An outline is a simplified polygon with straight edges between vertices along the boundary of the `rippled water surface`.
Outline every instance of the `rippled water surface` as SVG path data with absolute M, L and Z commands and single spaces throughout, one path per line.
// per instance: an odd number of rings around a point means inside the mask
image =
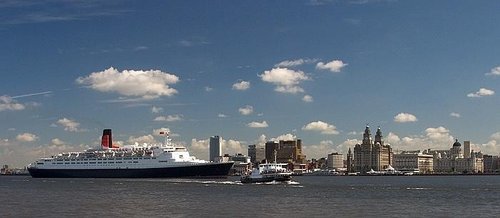
M 293 182 L 285 183 L 241 184 L 238 177 L 230 177 L 226 179 L 37 179 L 21 176 L 0 176 L 0 217 L 63 217 L 67 216 L 90 217 L 276 217 L 462 217 L 498 217 L 500 213 L 500 176 L 446 176 L 350 177 L 342 176 L 294 177 Z

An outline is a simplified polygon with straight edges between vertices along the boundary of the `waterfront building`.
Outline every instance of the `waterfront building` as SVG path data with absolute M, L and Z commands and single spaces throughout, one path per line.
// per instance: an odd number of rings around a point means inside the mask
M 232 161 L 235 163 L 230 171 L 230 174 L 235 175 L 241 175 L 246 174 L 246 173 L 251 171 L 252 169 L 251 157 L 241 154 L 237 154 L 235 155 L 230 157 L 230 161 Z
M 393 159 L 393 154 L 392 149 L 390 145 L 386 145 L 382 139 L 382 133 L 380 128 L 378 128 L 375 136 L 375 140 L 372 140 L 371 134 L 369 126 L 366 126 L 363 136 L 362 144 L 356 144 L 354 148 L 354 170 L 361 173 L 365 173 L 371 170 L 380 171 L 384 170 L 390 167 L 392 163 Z
M 457 138 L 451 149 L 447 150 L 428 150 L 428 154 L 433 154 L 433 164 L 434 172 L 449 173 L 480 173 L 484 172 L 483 156 L 481 152 L 475 152 L 472 150 L 469 154 L 465 155 L 460 152 L 462 151 L 460 141 L 459 143 Z M 470 142 L 467 143 L 470 145 Z M 467 156 L 468 158 L 464 157 Z
M 308 162 L 308 170 L 323 169 L 327 169 L 327 159 L 323 157 L 323 158 L 316 159 L 314 158 L 309 161 Z
M 500 172 L 500 160 L 499 156 L 487 155 L 483 155 L 483 165 L 484 173 L 496 173 Z
M 265 144 L 265 155 L 266 159 L 270 162 L 274 161 L 275 154 L 277 163 L 306 163 L 306 155 L 302 154 L 302 142 L 300 138 L 295 140 L 281 140 L 278 142 L 270 141 Z
M 327 168 L 331 170 L 333 170 L 333 169 L 337 171 L 344 168 L 344 164 L 343 155 L 336 152 L 334 153 L 328 154 L 327 161 Z
M 221 157 L 222 155 L 222 147 L 221 145 L 222 137 L 218 136 L 212 136 L 211 138 L 210 136 L 209 149 L 209 160 L 211 161 L 215 161 L 216 157 Z
M 252 170 L 252 164 L 250 161 L 250 157 L 247 156 L 239 153 L 232 156 L 228 154 L 224 154 L 223 156 L 218 156 L 214 158 L 214 162 L 223 162 L 221 163 L 228 162 L 234 162 L 233 166 L 232 167 L 229 172 L 230 175 L 242 175 Z
M 403 171 L 423 173 L 429 173 L 433 172 L 433 155 L 429 154 L 425 154 L 419 150 L 415 151 L 404 151 L 398 154 L 394 154 L 393 160 L 394 162 L 393 166 L 396 170 Z
M 279 143 L 274 141 L 267 141 L 265 145 L 265 159 L 269 162 L 273 162 L 275 159 L 275 155 L 277 155 L 277 150 L 279 150 Z
M 265 147 L 260 145 L 255 145 L 249 145 L 248 148 L 248 155 L 251 159 L 251 163 L 257 164 L 266 159 L 265 154 Z

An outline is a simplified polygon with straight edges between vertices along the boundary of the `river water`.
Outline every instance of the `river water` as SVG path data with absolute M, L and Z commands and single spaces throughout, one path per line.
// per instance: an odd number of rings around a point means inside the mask
M 226 179 L 36 179 L 26 176 L 0 176 L 0 217 L 67 217 L 71 216 L 84 217 L 474 217 L 500 217 L 500 176 L 312 176 L 294 177 L 291 183 L 241 184 L 238 177 L 230 177 Z

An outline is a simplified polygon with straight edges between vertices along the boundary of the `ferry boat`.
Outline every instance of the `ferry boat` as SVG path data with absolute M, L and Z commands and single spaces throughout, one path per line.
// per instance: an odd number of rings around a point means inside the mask
M 173 145 L 167 133 L 161 133 L 166 135 L 164 144 L 145 144 L 139 145 L 138 143 L 121 147 L 113 145 L 111 129 L 104 129 L 100 148 L 89 149 L 82 152 L 72 152 L 62 153 L 46 158 L 42 158 L 28 165 L 27 169 L 32 177 L 37 178 L 169 178 L 192 177 L 224 177 L 228 175 L 229 171 L 233 165 L 233 162 L 216 163 L 198 159 L 190 155 L 185 147 Z
M 292 172 L 287 169 L 288 164 L 284 163 L 279 163 L 273 162 L 275 163 L 269 163 L 259 164 L 259 169 L 253 169 L 249 175 L 244 175 L 240 178 L 241 183 L 254 183 L 271 182 L 275 181 L 276 182 L 290 181 L 291 179 Z

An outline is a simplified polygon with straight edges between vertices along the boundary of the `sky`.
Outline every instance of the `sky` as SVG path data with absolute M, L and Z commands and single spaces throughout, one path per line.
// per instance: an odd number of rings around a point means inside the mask
M 347 149 L 360 142 L 362 133 L 368 123 L 373 133 L 380 126 L 386 143 L 392 144 L 394 151 L 450 148 L 454 141 L 470 140 L 474 150 L 493 155 L 500 154 L 500 24 L 499 1 L 320 0 L 274 1 L 156 1 L 0 0 L 0 164 L 22 167 L 38 158 L 68 151 L 78 151 L 99 146 L 99 139 L 104 128 L 113 128 L 113 140 L 118 144 L 162 142 L 159 131 L 168 130 L 174 142 L 187 147 L 191 153 L 201 159 L 208 159 L 208 138 L 214 135 L 222 136 L 223 154 L 247 153 L 247 146 L 272 140 L 301 138 L 307 158 L 321 158 L 332 152 L 346 153 Z

